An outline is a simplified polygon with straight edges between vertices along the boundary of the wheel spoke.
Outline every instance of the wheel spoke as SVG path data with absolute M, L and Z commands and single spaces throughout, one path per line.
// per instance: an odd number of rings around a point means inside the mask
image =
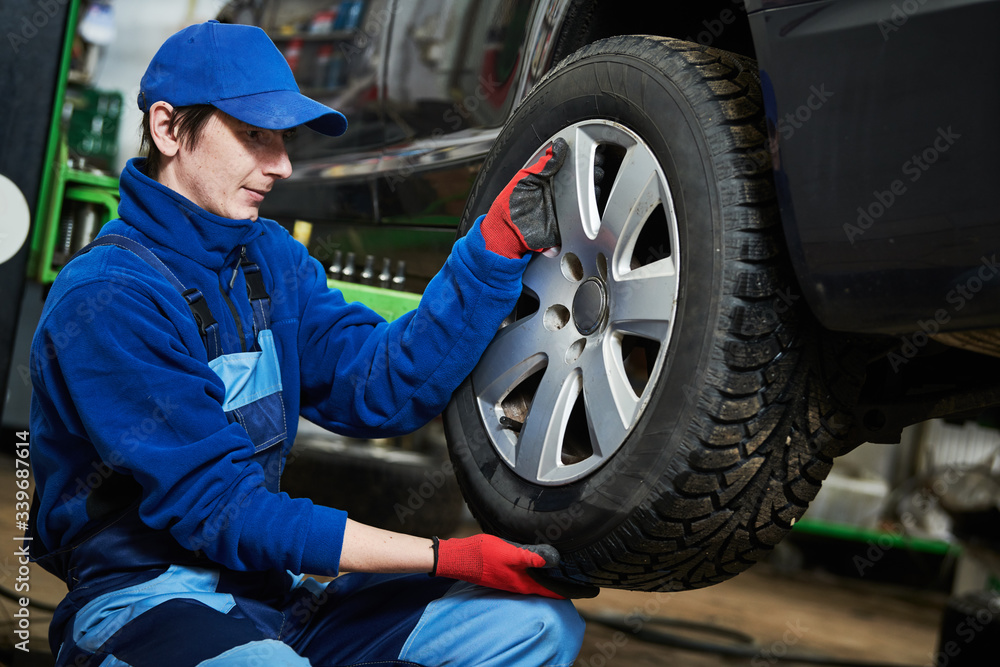
M 631 148 L 626 155 L 608 197 L 601 223 L 603 228 L 609 230 L 618 241 L 619 250 L 627 248 L 630 255 L 634 241 L 647 217 L 664 200 L 656 160 L 648 150 L 639 144 Z
M 490 406 L 498 406 L 506 394 L 532 373 L 545 365 L 546 359 L 539 340 L 538 313 L 530 317 L 520 320 L 501 330 L 484 352 L 472 375 L 473 385 L 481 403 Z
M 594 158 L 597 146 L 597 142 L 585 132 L 578 129 L 562 134 L 572 149 L 569 157 L 554 179 L 553 188 L 555 204 L 563 247 L 570 247 L 585 243 L 596 237 L 600 224 L 598 217 L 596 197 L 594 191 Z
M 536 393 L 517 444 L 515 472 L 528 479 L 544 479 L 552 476 L 560 464 L 563 438 L 566 426 L 580 391 L 580 378 L 579 371 L 563 364 L 549 364 Z
M 614 452 L 624 440 L 635 419 L 639 401 L 633 392 L 621 365 L 620 341 L 614 337 L 608 336 L 595 354 L 592 363 L 585 365 L 583 390 L 588 423 L 595 455 L 603 458 Z
M 609 300 L 611 304 L 609 323 L 611 329 L 655 340 L 662 343 L 666 340 L 673 316 L 677 292 L 677 277 L 672 258 L 666 258 L 629 272 L 609 284 Z

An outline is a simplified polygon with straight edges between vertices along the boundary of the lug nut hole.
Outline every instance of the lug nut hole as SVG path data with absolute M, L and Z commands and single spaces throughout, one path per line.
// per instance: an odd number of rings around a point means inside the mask
M 572 364 L 576 362 L 582 354 L 586 346 L 586 339 L 581 338 L 577 340 L 568 348 L 565 357 L 566 364 Z
M 578 282 L 582 280 L 584 275 L 583 266 L 581 261 L 575 254 L 568 252 L 563 255 L 560 264 L 563 275 L 571 282 Z
M 597 271 L 600 277 L 607 283 L 608 277 L 608 259 L 603 253 L 599 253 L 596 260 L 597 267 Z
M 551 331 L 557 331 L 563 328 L 570 320 L 570 311 L 564 306 L 557 304 L 546 309 L 543 318 L 543 324 L 545 328 Z

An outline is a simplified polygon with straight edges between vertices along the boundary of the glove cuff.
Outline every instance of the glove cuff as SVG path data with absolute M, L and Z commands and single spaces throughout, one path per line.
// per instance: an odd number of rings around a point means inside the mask
M 519 229 L 503 215 L 491 208 L 479 226 L 487 249 L 497 254 L 510 259 L 520 259 L 531 250 L 527 245 Z

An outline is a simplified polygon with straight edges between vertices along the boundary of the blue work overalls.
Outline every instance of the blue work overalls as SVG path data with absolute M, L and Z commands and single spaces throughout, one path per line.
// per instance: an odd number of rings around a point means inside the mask
M 50 628 L 50 641 L 59 665 L 119 666 L 164 665 L 327 665 L 460 664 L 509 665 L 570 664 L 578 647 L 583 625 L 571 604 L 530 596 L 514 595 L 425 575 L 343 575 L 328 584 L 283 571 L 241 572 L 219 566 L 198 552 L 182 548 L 168 532 L 150 529 L 138 516 L 141 489 L 130 476 L 114 473 L 87 498 L 89 515 L 102 517 L 98 525 L 68 546 L 45 554 L 35 539 L 33 557 L 68 583 L 70 593 L 58 608 Z M 253 349 L 224 355 L 217 322 L 197 288 L 186 288 L 150 250 L 128 238 L 107 234 L 86 248 L 111 244 L 137 254 L 172 283 L 188 303 L 205 344 L 210 365 L 227 387 L 223 406 L 230 423 L 240 423 L 254 445 L 253 459 L 264 468 L 266 489 L 277 493 L 288 442 L 280 372 L 269 322 L 270 299 L 258 267 L 243 256 L 240 263 L 253 313 Z

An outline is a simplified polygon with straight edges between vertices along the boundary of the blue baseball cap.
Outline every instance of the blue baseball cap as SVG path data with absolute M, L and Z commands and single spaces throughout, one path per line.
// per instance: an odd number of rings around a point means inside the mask
M 279 130 L 304 125 L 325 135 L 338 136 L 346 131 L 347 121 L 343 114 L 301 94 L 287 61 L 264 31 L 255 26 L 222 23 L 212 20 L 185 28 L 167 39 L 154 56 L 141 80 L 137 102 L 140 110 L 146 112 L 155 102 L 164 101 L 175 107 L 209 104 L 237 119 L 260 128 Z

